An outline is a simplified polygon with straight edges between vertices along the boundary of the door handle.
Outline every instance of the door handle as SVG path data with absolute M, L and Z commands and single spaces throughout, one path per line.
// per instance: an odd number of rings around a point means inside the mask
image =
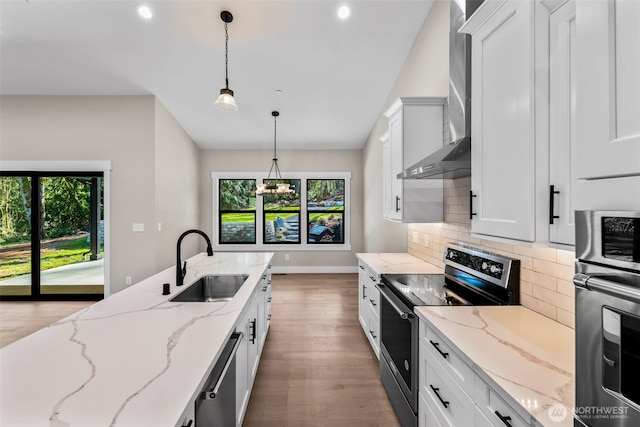
M 469 192 L 469 196 L 470 214 L 469 219 L 472 220 L 474 215 L 476 215 L 477 214 L 473 212 L 473 198 L 478 196 L 476 195 L 474 195 L 472 191 Z
M 397 196 L 396 197 L 395 206 L 396 204 L 395 212 L 399 212 L 400 210 L 399 204 L 400 198 L 401 197 Z
M 549 214 L 549 224 L 552 225 L 554 224 L 554 219 L 559 219 L 560 217 L 556 215 L 554 215 L 554 195 L 556 194 L 560 194 L 560 192 L 555 190 L 555 186 L 554 185 L 550 185 L 550 192 L 549 209 L 550 207 Z
M 494 413 L 506 426 L 511 427 L 513 427 L 512 426 L 511 422 L 510 424 L 511 418 L 510 416 L 504 416 L 499 413 L 500 412 L 496 410 Z
M 395 311 L 399 314 L 400 318 L 404 320 L 408 320 L 409 318 L 413 317 L 412 313 L 409 313 L 402 310 L 384 293 L 380 287 L 381 294 L 389 303 Z
M 224 367 L 214 387 L 205 393 L 204 400 L 210 400 L 215 399 L 216 395 L 217 395 L 228 370 L 235 357 L 244 334 L 242 332 L 238 332 L 231 336 L 237 337 L 236 342 Z
M 446 359 L 448 357 L 449 353 L 447 352 L 443 352 L 439 347 L 439 343 L 429 340 L 429 341 L 434 348 L 439 352 L 441 356 Z
M 256 327 L 257 319 L 255 319 L 251 321 L 251 336 L 250 340 L 252 344 L 255 344 L 256 336 Z
M 430 387 L 436 396 L 438 398 L 445 408 L 449 408 L 448 407 L 450 403 L 449 401 L 445 401 L 440 395 L 439 392 L 439 388 L 435 388 L 434 386 L 430 384 Z

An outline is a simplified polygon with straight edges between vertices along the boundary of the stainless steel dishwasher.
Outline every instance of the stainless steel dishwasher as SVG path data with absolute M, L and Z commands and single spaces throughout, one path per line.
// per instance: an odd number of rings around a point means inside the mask
M 235 356 L 242 338 L 243 332 L 234 332 L 229 339 L 216 364 L 210 374 L 200 394 L 195 403 L 196 421 L 196 427 L 219 427 L 235 426 L 236 404 L 236 377 Z

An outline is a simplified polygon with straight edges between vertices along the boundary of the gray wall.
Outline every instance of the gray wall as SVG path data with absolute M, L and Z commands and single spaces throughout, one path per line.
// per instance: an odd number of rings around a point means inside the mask
M 364 215 L 363 208 L 363 193 L 362 150 L 293 150 L 285 151 L 279 150 L 277 154 L 281 172 L 351 172 L 351 205 L 346 207 L 350 216 L 351 232 L 351 251 L 292 251 L 285 248 L 275 253 L 273 265 L 287 271 L 294 269 L 298 271 L 305 271 L 305 267 L 326 267 L 326 271 L 332 271 L 331 267 L 348 267 L 354 270 L 357 264 L 355 253 L 363 251 L 363 231 L 361 219 Z M 273 150 L 202 150 L 200 157 L 200 227 L 213 237 L 213 207 L 213 182 L 211 178 L 211 172 L 268 172 L 272 162 Z M 284 252 L 291 256 L 289 261 L 284 261 Z
M 382 177 L 380 172 L 382 168 L 382 145 L 379 139 L 388 128 L 388 119 L 383 116 L 384 111 L 399 97 L 424 96 L 448 96 L 448 50 L 449 18 L 449 2 L 435 1 L 391 91 L 370 134 L 363 151 L 364 166 L 364 221 L 364 252 L 407 252 L 406 225 L 399 223 L 383 220 L 382 205 Z
M 157 232 L 156 243 L 156 270 L 159 271 L 176 264 L 176 242 L 181 233 L 191 228 L 197 228 L 199 219 L 198 180 L 198 158 L 200 150 L 192 141 L 181 126 L 156 98 L 155 121 L 155 191 L 156 223 L 155 228 Z M 196 235 L 190 235 L 183 240 L 182 249 L 183 259 L 206 248 L 203 239 Z M 161 231 L 158 231 L 157 223 L 161 223 Z
M 197 190 L 193 184 L 197 175 L 197 156 L 192 142 L 176 128 L 177 124 L 162 105 L 152 96 L 1 96 L 0 101 L 0 159 L 30 161 L 108 160 L 112 162 L 111 181 L 111 293 L 125 288 L 125 276 L 131 276 L 134 283 L 154 274 L 160 268 L 165 268 L 175 253 L 175 230 L 157 232 L 156 220 L 171 222 L 181 217 L 183 221 L 178 225 L 185 228 L 197 226 Z M 169 177 L 162 174 L 172 170 L 191 171 L 192 177 L 179 177 L 177 182 L 191 185 L 173 189 Z M 145 223 L 145 231 L 141 233 L 131 232 L 132 223 Z M 182 204 L 168 203 L 180 193 Z

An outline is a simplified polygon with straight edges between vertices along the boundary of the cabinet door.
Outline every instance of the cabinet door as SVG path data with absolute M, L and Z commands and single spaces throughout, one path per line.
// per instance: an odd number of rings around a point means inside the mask
M 397 178 L 397 174 L 403 172 L 403 130 L 402 109 L 399 109 L 389 120 L 389 133 L 391 160 L 391 205 L 388 217 L 389 219 L 402 220 L 401 204 L 403 200 L 403 191 L 402 180 Z
M 527 241 L 534 240 L 535 203 L 534 182 L 535 131 L 534 112 L 534 79 L 533 14 L 534 2 L 511 0 L 503 4 L 472 36 L 472 172 L 473 209 L 472 232 Z
M 577 108 L 577 175 L 579 179 L 593 179 L 624 176 L 640 175 L 640 24 L 640 2 L 624 0 L 576 1 L 576 13 L 578 24 L 576 36 L 578 73 L 577 78 L 578 101 Z M 618 188 L 612 185 L 610 190 L 615 192 Z M 624 198 L 625 194 L 618 194 L 618 198 Z
M 388 133 L 386 133 L 382 139 L 381 137 L 382 147 L 382 189 L 383 193 L 382 197 L 383 203 L 383 217 L 388 218 L 393 215 L 392 211 L 395 207 L 395 206 L 392 194 L 392 179 L 393 179 L 391 163 L 391 145 L 389 139 Z
M 242 425 L 244 415 L 248 402 L 250 392 L 249 383 L 248 346 L 248 340 L 246 324 L 247 320 L 245 316 L 236 329 L 238 331 L 244 332 L 239 345 L 236 355 L 236 423 L 238 427 Z
M 549 215 L 551 242 L 569 245 L 575 245 L 574 209 L 572 201 L 572 190 L 576 181 L 576 165 L 575 161 L 576 129 L 575 111 L 576 93 L 576 38 L 575 2 L 570 0 L 550 15 L 550 183 L 553 187 L 550 192 L 552 210 Z
M 368 278 L 366 269 L 363 265 L 359 265 L 359 285 L 358 314 L 360 323 L 365 333 L 368 333 L 366 318 L 367 308 L 368 310 L 367 301 L 367 284 Z

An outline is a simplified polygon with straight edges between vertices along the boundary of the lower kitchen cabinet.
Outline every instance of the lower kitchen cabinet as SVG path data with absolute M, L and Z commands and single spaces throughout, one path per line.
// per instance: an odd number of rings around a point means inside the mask
M 380 298 L 380 293 L 376 286 L 380 280 L 380 275 L 375 272 L 363 262 L 359 261 L 359 274 L 358 278 L 359 286 L 359 299 L 358 310 L 360 323 L 369 341 L 376 356 L 379 360 L 380 346 L 380 338 L 379 334 L 380 328 L 380 310 L 379 306 Z
M 514 427 L 540 425 L 533 422 L 527 423 L 512 406 L 506 403 L 507 397 L 490 387 L 474 370 L 469 361 L 456 351 L 445 337 L 420 319 L 419 344 L 419 409 L 418 418 L 420 427 L 440 426 L 442 427 L 471 426 L 481 427 L 509 425 Z
M 262 303 L 262 290 L 258 288 L 258 292 L 254 295 L 245 312 L 238 324 L 235 330 L 244 333 L 236 356 L 236 403 L 237 425 L 241 426 L 243 421 L 255 377 L 260 359 L 260 353 L 261 349 L 259 343 L 260 339 L 258 335 L 259 325 L 262 322 L 258 315 L 259 310 L 258 308 Z

